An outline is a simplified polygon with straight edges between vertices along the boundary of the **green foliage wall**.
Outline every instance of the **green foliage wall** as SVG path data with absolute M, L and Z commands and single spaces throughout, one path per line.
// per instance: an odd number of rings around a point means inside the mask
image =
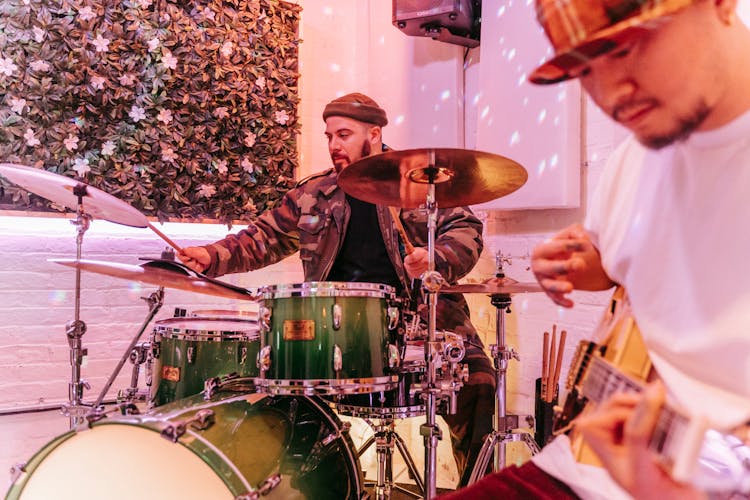
M 0 162 L 13 162 L 45 169 L 61 175 L 77 178 L 122 199 L 147 215 L 160 218 L 238 220 L 272 206 L 292 185 L 297 162 L 298 46 L 299 6 L 272 0 L 198 0 L 182 3 L 171 0 L 1 0 L 0 5 Z M 0 202 L 5 209 L 54 210 L 50 203 L 4 182 Z

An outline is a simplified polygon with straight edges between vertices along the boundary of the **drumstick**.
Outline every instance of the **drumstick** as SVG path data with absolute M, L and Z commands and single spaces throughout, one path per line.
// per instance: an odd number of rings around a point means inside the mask
M 545 331 L 543 337 L 543 351 L 542 368 L 542 372 L 540 394 L 540 398 L 546 402 L 546 393 L 549 364 L 549 332 Z
M 158 229 L 152 224 L 148 221 L 148 227 L 150 228 L 160 237 L 173 248 L 178 252 L 182 252 L 181 247 L 175 243 L 168 237 Z
M 549 369 L 547 382 L 546 395 L 545 401 L 550 402 L 554 397 L 555 388 L 553 385 L 553 376 L 555 371 L 556 351 L 556 332 L 553 324 L 553 328 L 552 335 L 550 344 Z
M 398 213 L 395 207 L 389 206 L 389 209 L 396 229 L 402 239 L 404 243 L 405 251 L 407 255 L 412 253 L 414 251 L 414 247 L 409 240 L 407 236 L 404 228 L 402 224 Z
M 557 355 L 557 360 L 555 366 L 555 372 L 553 377 L 553 381 L 552 390 L 556 391 L 559 380 L 561 370 L 561 366 L 564 352 L 564 346 L 566 338 L 566 330 L 562 330 L 561 332 L 558 350 Z M 551 403 L 554 398 L 555 394 L 553 393 L 549 399 Z

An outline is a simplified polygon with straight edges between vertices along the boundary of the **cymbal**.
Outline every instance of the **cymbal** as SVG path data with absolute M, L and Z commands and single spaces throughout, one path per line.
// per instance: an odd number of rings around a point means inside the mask
M 540 285 L 534 282 L 524 283 L 519 282 L 511 278 L 493 278 L 481 283 L 460 284 L 444 287 L 439 290 L 439 293 L 468 293 L 497 294 L 510 294 L 532 292 L 541 292 L 543 291 Z
M 173 261 L 157 260 L 138 265 L 90 260 L 80 259 L 48 259 L 48 261 L 82 270 L 149 284 L 232 299 L 247 300 L 257 300 L 256 295 L 250 290 L 232 285 L 201 275 L 181 264 Z
M 28 191 L 70 209 L 77 210 L 78 204 L 78 196 L 74 192 L 74 188 L 78 187 L 83 190 L 82 200 L 84 212 L 95 218 L 134 227 L 148 227 L 148 221 L 145 215 L 127 203 L 103 191 L 71 178 L 40 169 L 9 163 L 0 163 L 0 175 Z
M 416 208 L 425 203 L 431 181 L 435 184 L 435 200 L 441 208 L 479 204 L 507 195 L 517 190 L 526 182 L 528 175 L 525 169 L 514 161 L 491 153 L 469 150 L 441 148 L 426 148 L 398 151 L 389 151 L 364 158 L 346 167 L 338 176 L 338 184 L 347 193 L 354 197 L 371 203 L 408 208 Z

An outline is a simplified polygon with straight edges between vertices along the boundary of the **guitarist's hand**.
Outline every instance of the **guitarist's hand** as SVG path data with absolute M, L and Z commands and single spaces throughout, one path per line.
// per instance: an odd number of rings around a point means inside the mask
M 665 389 L 659 381 L 647 387 L 643 393 L 620 393 L 616 394 L 589 413 L 580 416 L 576 421 L 576 427 L 583 435 L 586 441 L 598 456 L 612 477 L 636 499 L 657 498 L 661 500 L 674 499 L 703 499 L 705 495 L 690 485 L 679 483 L 672 479 L 662 467 L 648 445 L 665 398 Z
M 574 302 L 565 296 L 575 289 L 596 291 L 608 289 L 615 285 L 603 269 L 599 252 L 594 246 L 589 236 L 580 224 L 574 224 L 564 229 L 551 238 L 537 245 L 532 253 L 531 266 L 536 278 L 548 296 L 557 304 L 566 307 L 572 307 Z

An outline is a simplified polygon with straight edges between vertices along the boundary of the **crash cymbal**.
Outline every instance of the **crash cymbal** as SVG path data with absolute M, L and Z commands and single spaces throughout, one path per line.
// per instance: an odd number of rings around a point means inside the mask
M 338 183 L 344 191 L 352 196 L 371 203 L 408 208 L 416 208 L 425 203 L 430 183 L 435 183 L 435 197 L 438 207 L 443 208 L 479 204 L 507 195 L 520 188 L 527 181 L 527 172 L 522 166 L 512 160 L 494 154 L 472 150 L 437 148 L 426 148 L 400 151 L 390 151 L 364 158 L 346 167 L 338 176 Z
M 84 212 L 94 218 L 134 227 L 149 227 L 147 217 L 127 203 L 105 192 L 74 179 L 36 168 L 9 163 L 0 163 L 0 175 L 28 191 L 55 203 L 75 211 L 78 206 L 78 196 L 73 192 L 76 187 L 82 190 L 82 201 Z
M 539 292 L 543 291 L 540 285 L 534 282 L 524 283 L 519 282 L 511 278 L 493 278 L 481 283 L 460 284 L 444 287 L 439 290 L 439 293 L 470 293 L 495 294 L 510 294 L 530 292 Z
M 202 275 L 177 262 L 162 260 L 153 261 L 138 265 L 90 260 L 62 259 L 47 259 L 51 262 L 82 270 L 149 284 L 232 299 L 247 300 L 256 300 L 256 295 L 250 290 L 228 284 Z

